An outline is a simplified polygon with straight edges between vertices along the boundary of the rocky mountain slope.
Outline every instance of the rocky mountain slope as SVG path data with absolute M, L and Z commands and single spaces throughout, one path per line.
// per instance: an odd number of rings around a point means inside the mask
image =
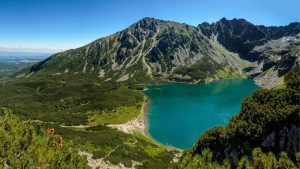
M 105 81 L 115 81 L 117 82 L 129 80 L 134 81 L 141 81 L 157 79 L 164 80 L 166 79 L 179 81 L 202 82 L 208 78 L 216 78 L 217 72 L 234 73 L 241 73 L 242 69 L 247 65 L 247 62 L 241 59 L 235 54 L 228 51 L 218 43 L 208 38 L 198 31 L 198 28 L 189 25 L 168 21 L 164 21 L 151 18 L 144 18 L 126 29 L 110 36 L 99 39 L 87 45 L 80 48 L 59 53 L 52 56 L 31 68 L 31 72 L 44 72 L 78 74 L 94 74 Z
M 264 44 L 265 45 L 257 46 L 250 52 L 250 55 L 255 55 L 259 57 L 258 66 L 257 68 L 250 71 L 250 72 L 254 72 L 254 79 L 259 85 L 264 86 L 268 88 L 273 88 L 271 87 L 277 86 L 283 83 L 284 75 L 289 71 L 296 65 L 300 63 L 300 34 L 296 35 L 298 36 L 292 37 L 284 37 L 277 40 L 271 40 Z
M 214 38 L 228 50 L 239 54 L 242 58 L 251 61 L 257 61 L 261 59 L 258 55 L 254 55 L 250 52 L 257 46 L 261 46 L 271 40 L 279 39 L 285 37 L 290 37 L 297 36 L 300 32 L 300 23 L 295 22 L 290 24 L 286 26 L 278 26 L 280 27 L 272 26 L 265 26 L 261 25 L 257 26 L 249 22 L 244 19 L 239 19 L 227 20 L 226 18 L 222 18 L 222 19 L 215 23 L 210 24 L 205 22 L 197 26 L 201 32 L 208 37 Z
M 162 81 L 182 81 L 202 83 L 214 79 L 242 74 L 245 67 L 252 67 L 253 69 L 246 68 L 246 73 L 253 76 L 259 85 L 270 88 L 283 83 L 283 77 L 287 71 L 294 67 L 299 60 L 299 43 L 300 23 L 292 23 L 286 26 L 275 27 L 257 26 L 243 19 L 238 19 L 228 20 L 224 18 L 213 24 L 203 23 L 196 27 L 169 21 L 164 21 L 151 18 L 144 18 L 126 29 L 107 37 L 101 38 L 89 44 L 77 49 L 70 50 L 56 54 L 37 64 L 31 68 L 30 72 L 26 76 L 36 73 L 45 72 L 49 74 L 90 75 L 102 81 L 119 82 L 126 81 L 137 82 Z
M 243 19 L 238 19 L 228 20 L 224 18 L 215 23 L 210 24 L 208 23 L 203 23 L 198 25 L 199 31 L 211 39 L 213 39 L 221 44 L 231 52 L 238 53 L 240 57 L 251 62 L 256 63 L 255 69 L 247 69 L 252 76 L 259 85 L 269 88 L 271 88 L 283 83 L 283 76 L 298 63 L 299 64 L 300 56 L 299 45 L 300 23 L 295 22 L 285 26 L 269 26 L 269 27 L 261 25 L 257 26 Z

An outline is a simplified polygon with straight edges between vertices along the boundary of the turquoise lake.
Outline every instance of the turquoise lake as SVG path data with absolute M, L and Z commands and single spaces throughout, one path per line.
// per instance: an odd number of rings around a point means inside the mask
M 220 125 L 226 125 L 232 116 L 239 112 L 243 98 L 251 95 L 252 92 L 260 88 L 250 79 L 227 79 L 213 82 L 205 85 L 199 84 L 197 85 L 193 84 L 173 83 L 167 84 L 146 86 L 147 90 L 145 92 L 150 101 L 148 108 L 147 120 L 148 126 L 148 132 L 153 139 L 165 145 L 168 145 L 183 149 L 191 148 L 192 146 L 203 132 L 212 127 Z

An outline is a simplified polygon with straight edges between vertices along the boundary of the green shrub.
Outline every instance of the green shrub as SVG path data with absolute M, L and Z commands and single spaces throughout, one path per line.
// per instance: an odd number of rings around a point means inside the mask
M 68 142 L 64 142 L 64 146 L 61 148 L 58 144 L 58 136 L 54 135 L 50 135 L 44 130 L 40 128 L 36 128 L 33 126 L 20 121 L 14 116 L 13 116 L 9 110 L 4 108 L 0 108 L 0 113 L 1 117 L 0 124 L 0 168 L 6 167 L 13 168 L 87 168 L 87 162 L 85 158 L 79 156 L 77 150 L 74 149 L 73 145 Z

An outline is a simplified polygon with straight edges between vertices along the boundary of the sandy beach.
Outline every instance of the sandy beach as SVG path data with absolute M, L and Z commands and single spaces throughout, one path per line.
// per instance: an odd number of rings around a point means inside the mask
M 151 100 L 145 96 L 144 97 L 144 101 L 142 106 L 141 111 L 138 117 L 126 123 L 122 124 L 111 124 L 107 125 L 107 126 L 118 129 L 118 130 L 129 134 L 133 134 L 134 132 L 138 132 L 149 138 L 157 144 L 158 144 L 165 147 L 170 150 L 176 150 L 180 152 L 184 151 L 180 149 L 169 145 L 165 145 L 159 142 L 152 137 L 148 131 L 149 124 L 148 123 L 148 116 L 147 118 L 149 105 L 151 101 Z

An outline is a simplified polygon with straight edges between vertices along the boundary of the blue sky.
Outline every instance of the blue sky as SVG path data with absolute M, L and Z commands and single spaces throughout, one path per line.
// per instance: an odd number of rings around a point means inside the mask
M 88 43 L 98 38 L 114 33 L 123 29 L 135 22 L 144 17 L 152 17 L 165 20 L 170 20 L 187 23 L 193 25 L 197 25 L 202 22 L 214 22 L 223 17 L 230 19 L 235 18 L 243 18 L 255 24 L 274 25 L 286 25 L 291 22 L 300 21 L 300 0 L 146 0 L 71 0 L 0 0 L 0 47 L 33 48 L 64 49 L 74 48 Z

